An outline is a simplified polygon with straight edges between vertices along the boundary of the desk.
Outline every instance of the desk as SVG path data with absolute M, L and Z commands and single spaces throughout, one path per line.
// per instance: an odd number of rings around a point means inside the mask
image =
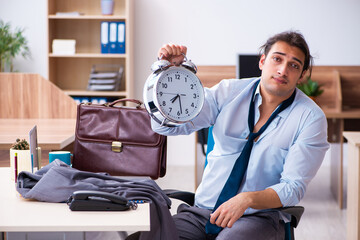
M 120 212 L 90 212 L 70 211 L 68 206 L 64 203 L 49 203 L 27 200 L 22 198 L 15 189 L 14 183 L 10 177 L 10 168 L 0 168 L 0 190 L 1 194 L 0 203 L 0 232 L 33 232 L 42 231 L 51 232 L 55 231 L 59 232 L 66 231 L 150 231 L 150 219 L 149 204 L 139 204 L 137 210 L 133 210 Z
M 76 119 L 10 119 L 0 118 L 0 150 L 9 150 L 12 144 L 15 142 L 16 138 L 21 138 L 29 139 L 29 131 L 34 127 L 32 126 L 37 125 L 38 143 L 42 150 L 60 150 L 64 148 L 74 142 L 75 138 L 75 133 Z
M 347 238 L 349 240 L 360 240 L 360 178 L 360 132 L 344 132 L 343 135 L 348 141 L 348 164 L 347 185 L 348 183 L 347 190 Z
M 325 108 L 323 109 L 328 121 L 328 139 L 332 144 L 330 149 L 331 153 L 331 162 L 330 183 L 330 187 L 333 194 L 339 205 L 339 208 L 344 208 L 344 200 L 345 196 L 344 183 L 343 156 L 343 147 L 344 143 L 343 134 L 344 131 L 356 131 L 360 130 L 358 126 L 360 126 L 360 110 L 351 110 L 333 111 Z

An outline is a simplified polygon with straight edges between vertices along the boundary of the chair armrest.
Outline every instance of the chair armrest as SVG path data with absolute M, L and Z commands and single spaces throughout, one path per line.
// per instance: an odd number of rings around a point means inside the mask
M 191 206 L 195 205 L 194 204 L 194 198 L 195 194 L 193 192 L 183 191 L 172 189 L 165 189 L 164 192 L 168 197 L 176 199 L 183 201 Z M 304 207 L 300 206 L 290 206 L 292 207 L 287 207 L 277 208 L 277 210 L 282 211 L 280 212 L 286 213 L 291 215 L 291 226 L 295 228 L 297 227 L 299 222 L 304 211 Z
M 195 205 L 194 204 L 194 198 L 195 194 L 191 192 L 177 190 L 171 189 L 167 189 L 163 190 L 166 195 L 171 198 L 177 199 L 183 201 L 191 206 Z
M 282 212 L 285 213 L 292 215 L 291 216 L 291 223 L 290 223 L 292 227 L 296 228 L 297 227 L 299 222 L 300 222 L 301 217 L 304 211 L 304 207 L 300 206 L 292 206 L 290 207 L 284 207 L 276 209 Z

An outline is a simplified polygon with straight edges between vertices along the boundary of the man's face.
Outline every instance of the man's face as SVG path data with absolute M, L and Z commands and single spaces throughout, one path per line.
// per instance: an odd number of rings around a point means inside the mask
M 302 71 L 305 58 L 305 54 L 298 48 L 290 45 L 283 41 L 279 41 L 274 44 L 267 55 L 268 56 L 262 55 L 259 63 L 259 67 L 262 71 L 261 80 L 261 92 L 265 91 L 265 94 L 271 95 L 277 97 L 286 98 L 290 96 L 293 92 L 296 87 L 296 84 L 301 80 L 304 75 Z

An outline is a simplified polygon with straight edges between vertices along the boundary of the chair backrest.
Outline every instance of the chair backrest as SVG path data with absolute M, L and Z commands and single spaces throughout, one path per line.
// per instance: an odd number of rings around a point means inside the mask
M 208 129 L 207 147 L 206 151 L 206 155 L 205 159 L 204 168 L 205 170 L 205 166 L 206 168 L 208 161 L 207 163 L 207 158 L 208 154 L 212 151 L 214 147 L 214 142 L 215 144 L 213 134 L 212 135 L 213 126 L 210 126 Z

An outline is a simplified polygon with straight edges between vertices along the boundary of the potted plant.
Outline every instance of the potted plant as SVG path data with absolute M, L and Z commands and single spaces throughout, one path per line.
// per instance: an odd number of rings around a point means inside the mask
M 14 143 L 10 149 L 10 168 L 12 169 L 11 173 L 15 171 L 15 165 L 17 165 L 17 171 L 18 173 L 22 171 L 31 171 L 32 168 L 31 163 L 31 156 L 29 147 L 29 143 L 24 139 L 20 140 L 21 139 L 16 139 L 16 142 Z M 15 153 L 17 153 L 17 157 L 16 158 L 17 164 L 15 164 Z
M 322 89 L 321 88 L 322 84 L 321 86 L 317 81 L 313 81 L 309 76 L 306 80 L 298 84 L 297 87 L 308 96 L 315 101 L 315 98 L 322 94 L 324 90 Z
M 20 29 L 18 28 L 14 30 L 16 31 L 12 33 L 10 23 L 5 23 L 0 19 L 0 72 L 7 71 L 14 72 L 13 63 L 13 59 L 20 54 L 25 58 L 30 57 L 30 51 L 26 39 L 23 35 L 24 29 Z

